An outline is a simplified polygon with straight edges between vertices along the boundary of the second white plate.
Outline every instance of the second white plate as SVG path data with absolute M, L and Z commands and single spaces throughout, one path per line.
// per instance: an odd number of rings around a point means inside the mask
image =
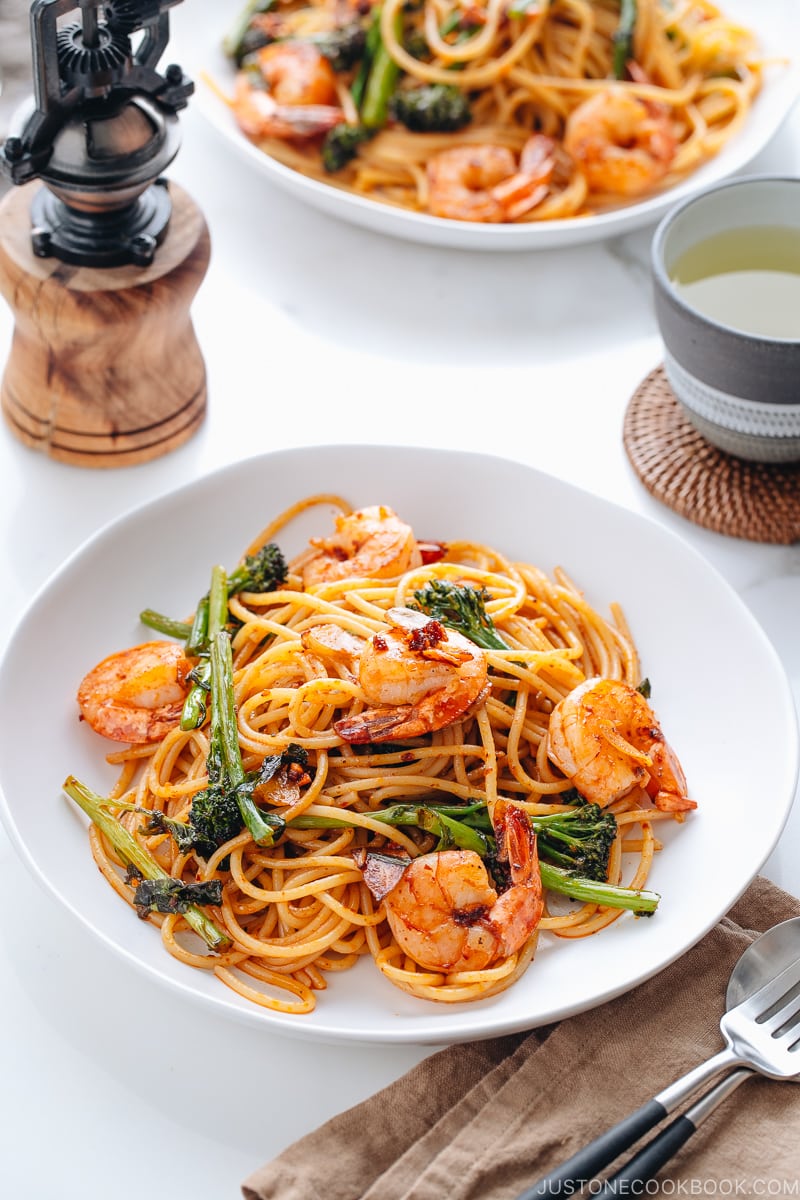
M 386 205 L 305 176 L 264 154 L 240 132 L 228 108 L 203 78 L 209 78 L 226 92 L 232 91 L 233 71 L 221 48 L 222 39 L 237 9 L 237 0 L 229 8 L 207 0 L 194 0 L 184 14 L 178 7 L 173 19 L 177 39 L 171 53 L 181 53 L 186 70 L 196 79 L 196 92 L 190 103 L 253 170 L 253 188 L 271 183 L 325 212 L 359 226 L 412 241 L 473 250 L 532 250 L 574 245 L 617 236 L 656 222 L 674 203 L 743 169 L 769 142 L 792 109 L 800 92 L 800 64 L 787 62 L 786 55 L 796 53 L 800 42 L 800 7 L 792 0 L 763 0 L 756 6 L 748 0 L 720 0 L 723 11 L 757 33 L 765 56 L 788 64 L 769 69 L 767 80 L 742 130 L 726 144 L 720 153 L 678 185 L 661 194 L 594 216 L 534 223 L 491 225 L 447 220 Z

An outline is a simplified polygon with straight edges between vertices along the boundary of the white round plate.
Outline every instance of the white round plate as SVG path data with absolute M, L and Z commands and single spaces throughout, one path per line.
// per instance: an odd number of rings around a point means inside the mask
M 134 967 L 208 1007 L 213 1014 L 308 1038 L 386 1042 L 446 1043 L 535 1027 L 600 1004 L 656 973 L 704 935 L 736 900 L 771 852 L 789 812 L 797 773 L 797 733 L 791 690 L 775 652 L 743 604 L 720 576 L 685 543 L 660 526 L 526 466 L 476 454 L 393 447 L 345 446 L 283 451 L 254 458 L 210 475 L 113 522 L 73 555 L 37 595 L 13 636 L 0 669 L 4 714 L 0 727 L 0 810 L 14 844 L 33 872 L 78 919 Z M 103 793 L 116 775 L 103 756 L 113 747 L 79 722 L 74 692 L 84 673 L 105 655 L 153 636 L 137 622 L 145 606 L 181 616 L 193 608 L 216 561 L 233 566 L 258 529 L 289 504 L 312 492 L 340 492 L 358 506 L 380 502 L 394 506 L 424 539 L 472 538 L 550 571 L 561 564 L 603 612 L 612 600 L 622 603 L 640 649 L 643 674 L 651 679 L 654 708 L 684 765 L 698 809 L 682 825 L 658 826 L 666 845 L 654 864 L 650 885 L 663 896 L 658 912 L 650 920 L 625 916 L 596 936 L 573 942 L 542 935 L 534 963 L 514 988 L 486 1001 L 452 1006 L 417 1000 L 394 988 L 367 959 L 350 971 L 331 975 L 313 1013 L 302 1017 L 279 1014 L 249 1004 L 206 973 L 177 963 L 163 948 L 157 931 L 117 899 L 91 861 L 84 817 L 60 791 L 69 772 Z M 289 554 L 331 527 L 327 510 L 317 509 L 280 541 Z
M 744 168 L 769 142 L 791 110 L 800 92 L 800 64 L 786 60 L 800 45 L 800 6 L 793 0 L 719 0 L 724 12 L 757 32 L 765 57 L 779 59 L 787 65 L 769 68 L 766 83 L 742 129 L 717 156 L 679 184 L 663 193 L 600 215 L 534 223 L 491 225 L 453 221 L 391 207 L 306 177 L 264 154 L 241 134 L 226 104 L 206 81 L 210 78 L 226 95 L 232 92 L 233 72 L 221 49 L 222 39 L 242 0 L 223 6 L 209 0 L 195 0 L 183 14 L 179 8 L 175 15 L 176 41 L 170 52 L 182 54 L 184 67 L 197 83 L 192 103 L 229 145 L 239 151 L 254 169 L 254 188 L 261 177 L 327 213 L 371 230 L 422 243 L 476 250 L 531 250 L 573 245 L 621 235 L 657 221 L 674 203 Z

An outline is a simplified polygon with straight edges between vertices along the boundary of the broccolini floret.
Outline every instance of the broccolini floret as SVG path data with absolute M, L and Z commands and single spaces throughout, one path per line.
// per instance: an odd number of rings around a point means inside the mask
M 396 92 L 391 101 L 389 111 L 391 116 L 413 132 L 451 132 L 461 129 L 471 121 L 471 112 L 469 101 L 464 92 L 455 86 L 439 83 Z
M 288 573 L 288 566 L 281 550 L 275 543 L 268 543 L 262 547 L 253 555 L 246 556 L 244 562 L 227 576 L 227 592 L 228 596 L 244 591 L 259 593 L 275 590 L 285 583 Z
M 531 823 L 537 834 L 540 856 L 547 861 L 588 879 L 603 881 L 607 880 L 610 851 L 617 833 L 616 817 L 611 813 L 605 812 L 597 804 L 587 804 L 563 813 L 531 817 Z
M 374 132 L 360 125 L 353 125 L 341 123 L 329 130 L 324 139 L 321 150 L 322 162 L 325 170 L 329 173 L 334 173 L 340 170 L 354 158 L 360 145 L 372 136 Z
M 329 62 L 335 71 L 341 72 L 350 70 L 363 58 L 366 46 L 366 28 L 355 22 L 330 31 L 290 39 L 309 42 L 314 45 Z
M 442 579 L 434 579 L 424 588 L 414 592 L 415 601 L 410 606 L 453 629 L 485 649 L 510 649 L 498 633 L 485 607 L 489 595 L 486 590 L 455 583 Z

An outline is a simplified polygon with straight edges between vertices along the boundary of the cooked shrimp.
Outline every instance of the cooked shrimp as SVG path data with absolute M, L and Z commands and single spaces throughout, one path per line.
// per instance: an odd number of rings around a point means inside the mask
M 349 577 L 392 578 L 421 565 L 422 558 L 412 529 L 389 507 L 379 505 L 364 508 L 336 518 L 336 531 L 332 537 L 324 539 L 312 539 L 311 544 L 318 551 L 302 568 L 304 586 L 308 587 Z
M 186 678 L 192 666 L 179 645 L 164 641 L 152 641 L 108 656 L 90 671 L 81 682 L 77 695 L 81 716 L 98 733 L 108 738 L 133 744 L 144 744 L 162 739 L 179 720 L 188 687 Z
M 334 103 L 337 97 L 335 73 L 329 61 L 312 43 L 297 41 L 293 42 L 277 42 L 258 50 L 257 59 L 260 72 L 277 103 L 283 105 L 329 105 Z
M 337 97 L 335 75 L 329 62 L 311 43 L 293 42 L 276 42 L 258 51 L 258 65 L 268 91 L 253 85 L 247 72 L 240 72 L 237 76 L 232 106 L 237 122 L 244 133 L 251 137 L 275 137 L 285 139 L 302 139 L 322 134 L 344 120 L 343 110 L 335 103 Z
M 550 718 L 547 745 L 548 756 L 588 801 L 606 806 L 638 786 L 644 787 L 659 810 L 680 812 L 696 808 L 696 803 L 688 798 L 686 780 L 680 763 L 665 739 L 653 710 L 639 691 L 620 681 L 593 677 L 577 686 L 554 709 Z
M 511 151 L 503 146 L 487 144 L 456 147 L 436 154 L 428 164 L 429 210 L 433 215 L 458 220 L 492 223 L 513 221 L 536 206 L 547 194 L 555 165 L 554 144 L 550 138 L 537 134 L 530 138 L 523 148 L 518 163 Z
M 499 896 L 480 857 L 474 851 L 450 850 L 425 854 L 413 860 L 384 900 L 388 923 L 401 950 L 425 969 L 444 972 L 482 970 L 520 950 L 536 930 L 544 908 L 535 837 L 526 816 L 521 810 L 508 806 L 497 835 L 510 862 L 511 886 Z
M 391 628 L 375 635 L 366 645 L 360 659 L 358 677 L 360 686 L 368 702 L 374 706 L 357 715 L 338 720 L 334 727 L 339 736 L 351 744 L 388 741 L 419 736 L 445 727 L 460 719 L 488 693 L 486 653 L 466 638 L 422 614 L 406 608 L 393 608 L 386 613 Z
M 596 93 L 576 107 L 567 119 L 563 142 L 565 149 L 585 176 L 590 190 L 637 197 L 655 187 L 667 173 L 677 152 L 678 142 L 664 107 L 643 100 L 614 86 Z

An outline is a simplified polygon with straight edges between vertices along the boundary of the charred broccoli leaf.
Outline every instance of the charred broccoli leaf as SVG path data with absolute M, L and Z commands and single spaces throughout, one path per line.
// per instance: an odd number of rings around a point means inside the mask
M 185 913 L 193 905 L 220 905 L 222 898 L 222 882 L 217 880 L 184 884 L 181 880 L 170 878 L 160 879 L 144 879 L 137 886 L 134 896 L 134 902 L 138 915 L 144 919 L 151 912 L 170 913 Z
M 396 92 L 390 103 L 390 115 L 413 132 L 452 132 L 462 128 L 471 121 L 471 110 L 467 96 L 456 86 L 443 84 L 433 84 Z

